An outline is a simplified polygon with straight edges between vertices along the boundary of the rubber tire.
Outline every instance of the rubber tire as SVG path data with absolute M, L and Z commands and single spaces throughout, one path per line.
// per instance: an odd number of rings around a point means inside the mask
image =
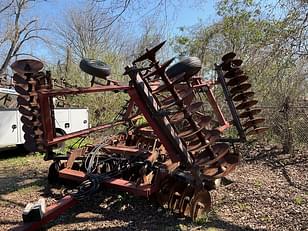
M 93 76 L 101 78 L 105 78 L 110 75 L 111 71 L 111 69 L 109 65 L 99 60 L 89 59 L 82 59 L 79 65 L 82 71 Z
M 57 144 L 56 143 L 53 147 L 53 151 L 57 152 L 62 151 L 65 149 L 65 141 L 62 142 Z M 63 136 L 61 135 L 66 135 L 65 131 L 59 128 L 56 128 L 56 137 Z
M 185 79 L 186 78 L 188 78 L 196 74 L 200 71 L 201 67 L 201 62 L 199 58 L 197 57 L 185 57 L 180 61 L 169 68 L 167 69 L 166 73 L 168 77 L 172 79 L 173 78 L 178 75 L 184 72 L 186 73 Z
M 52 184 L 57 183 L 59 183 L 60 179 L 59 178 L 59 172 L 61 168 L 61 164 L 60 161 L 55 161 L 50 165 L 48 173 L 48 182 Z

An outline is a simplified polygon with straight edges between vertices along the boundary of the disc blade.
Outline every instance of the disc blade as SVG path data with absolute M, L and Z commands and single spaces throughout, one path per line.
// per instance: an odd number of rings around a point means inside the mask
M 262 133 L 268 130 L 270 128 L 266 127 L 259 127 L 257 128 L 256 128 L 247 132 L 246 135 L 248 136 L 253 135 L 257 135 Z
M 259 109 L 253 108 L 255 109 L 251 109 L 247 111 L 242 112 L 239 116 L 241 118 L 253 117 L 255 115 L 259 114 L 261 111 L 261 109 Z
M 224 78 L 231 78 L 235 77 L 244 73 L 240 68 L 234 68 L 225 73 Z
M 202 131 L 203 129 L 203 127 L 200 127 L 196 129 L 191 128 L 184 131 L 178 134 L 179 137 L 184 139 L 188 139 L 191 138 L 191 137 L 196 135 L 197 133 Z
M 28 84 L 28 81 L 27 81 L 25 76 L 20 75 L 16 73 L 13 75 L 13 79 L 16 83 L 21 84 Z
M 201 102 L 196 102 L 192 104 L 187 107 L 186 106 L 186 110 L 190 112 L 192 114 L 199 110 L 199 108 L 204 104 Z M 185 117 L 184 113 L 183 112 L 179 112 L 177 113 L 171 117 L 171 123 L 177 123 L 182 121 Z
M 185 80 L 185 73 L 182 73 L 172 79 L 173 81 L 171 83 L 171 87 L 174 87 L 174 85 L 184 80 Z M 152 93 L 155 94 L 159 93 L 169 88 L 171 88 L 166 84 L 164 83 L 156 89 L 155 90 L 154 89 Z
M 199 141 L 195 141 L 195 142 L 189 145 L 188 144 L 188 149 L 186 149 L 190 152 L 197 152 L 201 151 L 201 150 L 206 148 L 208 145 L 209 144 L 203 144 L 203 143 Z
M 259 102 L 256 100 L 249 100 L 251 101 L 246 101 L 236 106 L 236 108 L 237 110 L 248 109 L 252 107 L 253 106 Z
M 254 118 L 256 119 L 252 119 L 244 123 L 243 126 L 246 130 L 247 129 L 251 127 L 255 127 L 256 125 L 265 121 L 265 119 L 263 118 Z
M 247 83 L 243 83 L 243 84 L 237 86 L 232 88 L 231 90 L 230 88 L 230 92 L 233 96 L 234 95 L 238 93 L 241 93 L 249 89 L 250 87 L 251 89 L 251 84 Z
M 211 120 L 211 116 L 204 116 L 200 117 L 198 120 L 197 118 L 197 122 L 200 127 L 204 127 L 204 128 L 209 124 Z
M 205 130 L 204 133 L 205 135 L 205 139 L 209 141 L 209 144 L 211 144 L 219 140 L 220 139 L 220 135 L 221 133 L 217 130 Z
M 147 50 L 147 52 L 143 55 L 136 59 L 133 63 L 134 64 L 138 62 L 145 61 L 143 60 L 150 59 L 152 62 L 153 60 L 151 59 L 155 58 L 155 53 L 167 42 L 165 41 L 164 41 L 161 43 L 149 50 Z
M 229 151 L 230 146 L 228 144 L 224 143 L 219 143 L 212 146 L 212 151 L 215 157 L 215 158 L 206 163 L 206 164 L 211 165 L 218 161 L 226 155 Z
M 31 112 L 31 108 L 23 106 L 20 105 L 18 109 L 21 114 L 32 117 L 33 115 L 32 110 Z
M 179 211 L 182 215 L 187 216 L 191 215 L 190 214 L 190 206 L 195 190 L 195 188 L 194 187 L 189 185 L 189 186 L 186 187 L 181 196 L 179 204 Z
M 233 97 L 233 101 L 239 101 L 246 100 L 254 95 L 254 92 L 250 92 L 252 91 L 248 92 L 244 92 Z
M 14 62 L 11 66 L 12 69 L 16 72 L 21 74 L 30 73 L 35 73 L 41 70 L 43 67 L 44 66 L 43 63 L 37 60 L 29 59 L 22 59 L 24 60 L 19 60 Z
M 185 105 L 189 105 L 191 103 L 187 103 L 193 101 L 192 100 L 193 98 L 193 89 L 191 88 L 188 89 L 184 91 L 181 91 L 179 94 L 180 99 Z M 177 102 L 177 100 L 172 96 L 171 96 L 167 98 L 162 101 L 162 107 L 160 108 L 165 109 L 175 105 Z M 183 100 L 190 96 L 192 96 L 191 99 L 191 101 L 189 100 L 186 104 Z
M 244 62 L 240 59 L 233 59 L 231 62 L 231 64 L 238 67 L 242 65 L 241 64 Z
M 201 217 L 205 214 L 209 212 L 211 207 L 211 199 L 210 195 L 208 191 L 204 189 L 205 190 L 200 191 L 195 194 L 191 203 L 191 208 L 190 215 L 192 219 L 192 220 L 196 220 L 197 218 Z
M 232 78 L 227 82 L 227 86 L 232 86 L 239 85 L 244 82 L 248 79 L 248 76 L 244 75 L 241 75 L 237 76 L 233 78 Z
M 29 88 L 26 88 L 26 89 L 18 85 L 15 85 L 15 91 L 21 95 L 29 95 L 29 92 L 26 90 Z
M 222 158 L 220 162 L 221 168 L 223 171 L 216 175 L 215 174 L 215 178 L 219 178 L 227 176 L 228 174 L 234 170 L 239 162 L 239 156 L 238 154 L 230 153 L 230 152 Z
M 28 99 L 26 98 L 30 99 L 30 97 L 27 97 L 27 98 L 22 96 L 20 94 L 17 98 L 17 101 L 18 105 L 29 106 L 30 106 L 30 104 L 29 100 L 26 100 Z
M 158 68 L 152 72 L 143 77 L 143 79 L 148 79 L 150 77 L 163 74 L 168 66 L 172 63 L 175 58 L 173 58 L 169 60 L 164 63 Z
M 229 60 L 231 60 L 236 57 L 236 54 L 234 52 L 230 52 L 226 54 L 222 57 L 222 61 L 225 62 Z
M 175 212 L 179 212 L 180 200 L 182 194 L 187 185 L 186 184 L 186 183 L 179 181 L 177 181 L 172 187 L 170 190 L 169 196 L 168 207 L 171 211 Z

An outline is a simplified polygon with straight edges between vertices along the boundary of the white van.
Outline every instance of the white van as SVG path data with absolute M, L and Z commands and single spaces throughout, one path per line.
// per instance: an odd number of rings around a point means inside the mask
M 22 129 L 22 123 L 20 120 L 21 115 L 17 109 L 0 109 L 0 148 L 6 148 L 11 146 L 15 146 L 24 143 L 24 133 Z M 55 108 L 55 122 L 56 132 L 63 135 L 89 128 L 88 109 L 86 108 Z

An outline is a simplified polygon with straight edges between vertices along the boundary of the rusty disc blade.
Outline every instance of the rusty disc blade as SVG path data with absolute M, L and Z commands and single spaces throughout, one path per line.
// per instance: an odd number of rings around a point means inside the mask
M 176 76 L 172 79 L 171 85 L 170 87 L 166 84 L 164 83 L 161 85 L 156 89 L 151 92 L 154 94 L 156 94 L 168 89 L 168 88 L 173 87 L 178 83 L 185 80 L 185 73 L 186 72 L 182 73 Z
M 180 200 L 182 194 L 187 185 L 185 183 L 178 181 L 173 185 L 173 186 L 170 191 L 168 204 L 168 208 L 172 211 L 175 212 L 179 212 Z
M 179 93 L 179 97 L 182 102 L 186 105 L 189 105 L 191 102 L 193 98 L 193 90 L 194 89 L 190 88 L 188 89 L 184 91 L 184 90 Z M 176 104 L 177 102 L 177 100 L 172 96 L 170 96 L 162 101 L 162 107 L 160 108 L 164 109 L 168 108 Z M 190 96 L 192 96 L 190 100 L 186 103 L 184 102 L 184 98 L 185 99 Z
M 201 172 L 206 178 L 213 179 L 215 175 L 219 174 L 219 168 L 215 166 L 210 166 L 206 164 L 202 165 L 200 165 L 201 171 Z
M 221 159 L 224 159 L 220 161 L 222 172 L 216 175 L 215 178 L 225 177 L 227 175 L 234 170 L 239 162 L 239 158 L 240 158 L 238 154 L 230 153 L 230 152 Z
M 231 60 L 235 58 L 236 56 L 237 55 L 233 52 L 230 52 L 226 54 L 222 57 L 222 61 L 225 62 L 229 60 Z
M 234 86 L 231 90 L 230 88 L 230 93 L 233 95 L 238 94 L 236 93 L 241 93 L 249 89 L 250 87 L 251 89 L 251 84 L 247 83 L 243 83 L 239 85 L 235 87 Z
M 154 91 L 160 87 L 160 81 L 158 80 L 154 80 L 156 81 L 151 81 L 149 84 L 152 91 Z
M 34 130 L 34 134 L 37 136 L 40 136 L 44 134 L 44 133 L 40 128 L 36 127 Z
M 201 151 L 201 150 L 206 148 L 208 145 L 209 144 L 205 144 L 201 142 L 198 140 L 194 142 L 191 143 L 193 144 L 188 145 L 187 151 L 188 150 L 190 152 L 197 152 Z
M 27 97 L 27 98 L 22 96 L 21 95 L 17 97 L 17 101 L 18 105 L 29 106 L 30 106 L 30 104 L 29 100 L 26 100 L 28 99 L 26 98 L 30 99 L 30 97 Z
M 26 150 L 28 150 L 30 152 L 34 152 L 38 150 L 35 142 L 31 140 L 25 140 L 24 146 Z
M 249 100 L 251 101 L 247 101 L 240 103 L 242 104 L 237 105 L 236 108 L 237 110 L 248 109 L 249 109 L 253 106 L 259 102 L 256 100 Z
M 29 95 L 29 91 L 28 93 L 27 88 L 26 89 L 18 85 L 15 85 L 15 91 L 20 94 L 23 95 Z
M 32 117 L 24 116 L 23 114 L 20 119 L 22 123 L 27 125 L 29 127 L 33 127 L 34 126 L 33 123 Z
M 219 140 L 220 139 L 220 135 L 221 133 L 217 130 L 213 129 L 215 130 L 205 130 L 204 133 L 205 135 L 205 139 L 209 141 L 210 145 L 211 144 Z
M 246 133 L 247 136 L 260 134 L 268 130 L 270 128 L 266 127 L 257 127 L 259 128 L 255 128 L 251 130 Z
M 241 113 L 239 116 L 240 118 L 253 117 L 255 115 L 259 114 L 261 111 L 261 109 L 253 108 L 254 109 L 250 109 Z
M 227 79 L 233 78 L 237 76 L 241 75 L 245 72 L 243 71 L 239 68 L 234 68 L 225 73 L 224 78 Z
M 236 59 L 232 60 L 225 60 L 227 61 L 223 62 L 221 68 L 222 66 L 222 70 L 227 71 L 231 70 L 235 68 L 237 68 L 241 65 L 243 61 L 239 59 Z
M 185 109 L 189 112 L 193 113 L 192 114 L 200 109 L 200 108 L 203 104 L 203 102 L 194 102 L 194 103 L 190 105 L 186 105 Z
M 229 150 L 230 146 L 226 143 L 217 143 L 212 146 L 212 152 L 214 153 L 215 157 L 215 158 L 207 163 L 208 164 L 210 165 L 216 162 L 227 154 Z
M 175 58 L 173 58 L 160 65 L 161 66 L 150 73 L 143 77 L 143 79 L 147 79 L 152 76 L 159 76 L 164 73 L 167 67 L 172 63 Z
M 242 66 L 240 65 L 244 62 L 240 59 L 233 59 L 231 62 L 231 64 L 234 66 L 238 66 L 236 67 Z
M 233 97 L 233 101 L 241 101 L 246 100 L 254 95 L 254 92 L 250 91 L 251 92 L 244 92 Z
M 200 117 L 198 120 L 197 118 L 197 122 L 200 127 L 204 127 L 205 128 L 210 122 L 212 118 L 210 117 L 212 116 L 204 116 Z
M 43 136 L 37 135 L 32 134 L 30 133 L 25 133 L 24 135 L 24 139 L 29 142 L 39 143 L 43 144 L 44 142 L 43 138 L 41 137 Z
M 225 73 L 224 78 L 233 78 L 244 73 L 240 68 L 234 68 Z
M 191 215 L 190 214 L 190 206 L 195 190 L 196 189 L 192 186 L 190 185 L 186 187 L 181 196 L 179 204 L 179 211 L 182 215 L 187 216 Z
M 244 75 L 241 75 L 237 76 L 233 78 L 232 78 L 227 82 L 227 86 L 232 86 L 239 85 L 244 82 L 248 79 L 248 76 Z
M 203 104 L 203 102 L 196 102 L 192 104 L 185 108 L 186 110 L 192 114 L 199 110 L 199 109 Z M 180 122 L 185 118 L 185 114 L 183 112 L 179 112 L 177 113 L 171 117 L 171 123 L 176 123 Z
M 15 62 L 11 65 L 11 68 L 16 72 L 21 74 L 30 73 L 35 73 L 41 70 L 43 67 L 44 66 L 43 63 L 37 60 L 29 59 L 22 59 L 24 60 L 19 60 Z
M 167 177 L 161 182 L 160 186 L 159 191 L 156 195 L 156 198 L 158 202 L 161 206 L 163 206 L 168 202 L 170 191 L 171 188 L 174 183 L 174 179 L 171 177 Z
M 229 145 L 225 143 L 219 143 L 212 146 L 212 150 L 206 150 L 207 154 L 206 152 L 207 155 L 201 155 L 196 158 L 196 164 L 203 166 L 205 165 L 210 166 L 216 163 L 217 162 L 226 155 L 229 151 Z M 211 152 L 211 156 L 214 156 L 214 159 L 209 159 L 210 155 L 209 152 Z M 215 172 L 217 171 L 215 170 L 214 170 Z
M 25 76 L 20 75 L 16 73 L 13 75 L 13 79 L 16 83 L 21 84 L 28 84 L 28 82 Z
M 210 211 L 211 205 L 211 198 L 209 192 L 206 190 L 204 189 L 196 193 L 195 194 L 191 202 L 190 218 L 191 217 L 193 221 L 194 220 L 203 216 Z
M 266 120 L 263 118 L 256 118 L 249 120 L 243 124 L 243 126 L 246 130 L 247 129 L 251 127 L 254 127 L 258 124 L 263 122 Z
M 155 58 L 155 55 L 158 50 L 167 42 L 165 41 L 164 41 L 161 43 L 149 50 L 147 50 L 147 52 L 143 55 L 136 59 L 133 63 L 134 64 L 138 62 L 145 61 L 143 60 L 150 59 L 152 62 L 153 60 L 151 59 Z
M 195 129 L 192 128 L 184 131 L 178 134 L 179 137 L 184 139 L 188 139 L 197 134 L 197 133 L 202 131 L 203 129 L 203 127 L 199 127 L 199 128 L 195 130 Z
M 32 113 L 31 108 L 22 106 L 21 104 L 18 109 L 21 114 L 32 117 L 33 115 L 33 111 Z
M 20 117 L 21 122 L 29 127 L 34 128 L 34 127 L 38 127 L 42 126 L 41 122 L 37 120 L 35 120 L 32 116 L 32 120 L 31 117 L 25 116 L 21 116 L 23 117 Z

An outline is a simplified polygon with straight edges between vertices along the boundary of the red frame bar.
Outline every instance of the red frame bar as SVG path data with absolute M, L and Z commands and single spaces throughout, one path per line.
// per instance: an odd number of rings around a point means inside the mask
M 131 89 L 127 91 L 130 96 L 134 101 L 140 110 L 147 120 L 147 121 L 153 129 L 157 135 L 159 138 L 160 136 L 160 142 L 163 143 L 163 144 L 167 151 L 172 161 L 172 162 L 176 162 L 180 161 L 180 159 L 177 154 L 177 153 L 174 152 L 174 150 L 173 146 L 169 143 L 168 139 L 165 135 L 157 125 L 155 121 L 153 121 L 152 115 L 150 115 L 146 108 L 145 109 L 144 103 L 137 94 L 137 93 L 135 90 Z
M 95 127 L 87 129 L 85 129 L 75 132 L 65 135 L 53 138 L 51 141 L 48 141 L 48 146 L 54 145 L 60 142 L 77 137 L 87 135 L 90 133 L 99 131 L 103 131 L 103 130 L 119 125 L 126 123 L 123 121 L 119 121 L 117 122 L 111 123 L 102 125 Z
M 110 124 L 106 124 L 102 125 L 92 128 L 81 130 L 77 132 L 72 133 L 58 137 L 56 137 L 55 130 L 54 122 L 53 113 L 52 97 L 57 96 L 72 94 L 82 94 L 102 92 L 118 90 L 119 91 L 123 91 L 127 90 L 131 88 L 130 86 L 121 86 L 112 85 L 108 86 L 101 86 L 82 88 L 74 88 L 52 89 L 54 90 L 46 89 L 42 89 L 38 91 L 39 103 L 43 120 L 42 120 L 44 132 L 46 135 L 46 141 L 45 145 L 50 146 L 54 145 L 60 142 L 80 136 L 87 135 L 90 133 L 104 130 L 117 125 L 125 123 L 123 122 L 118 122 Z
M 80 94 L 93 93 L 109 91 L 116 91 L 114 90 L 120 91 L 124 91 L 130 89 L 130 86 L 125 85 L 121 86 L 114 85 L 111 85 L 107 86 L 100 86 L 81 88 L 83 87 L 75 88 L 70 88 L 54 89 L 50 90 L 46 89 L 39 90 L 38 93 L 50 97 L 65 95 L 72 94 Z
M 43 225 L 48 223 L 56 218 L 68 209 L 72 207 L 79 202 L 73 198 L 69 195 L 68 195 L 58 201 L 54 204 L 46 208 L 46 211 L 42 219 L 42 220 L 34 222 L 24 223 L 17 227 L 15 227 L 11 230 L 18 231 L 32 231 L 37 230 Z

